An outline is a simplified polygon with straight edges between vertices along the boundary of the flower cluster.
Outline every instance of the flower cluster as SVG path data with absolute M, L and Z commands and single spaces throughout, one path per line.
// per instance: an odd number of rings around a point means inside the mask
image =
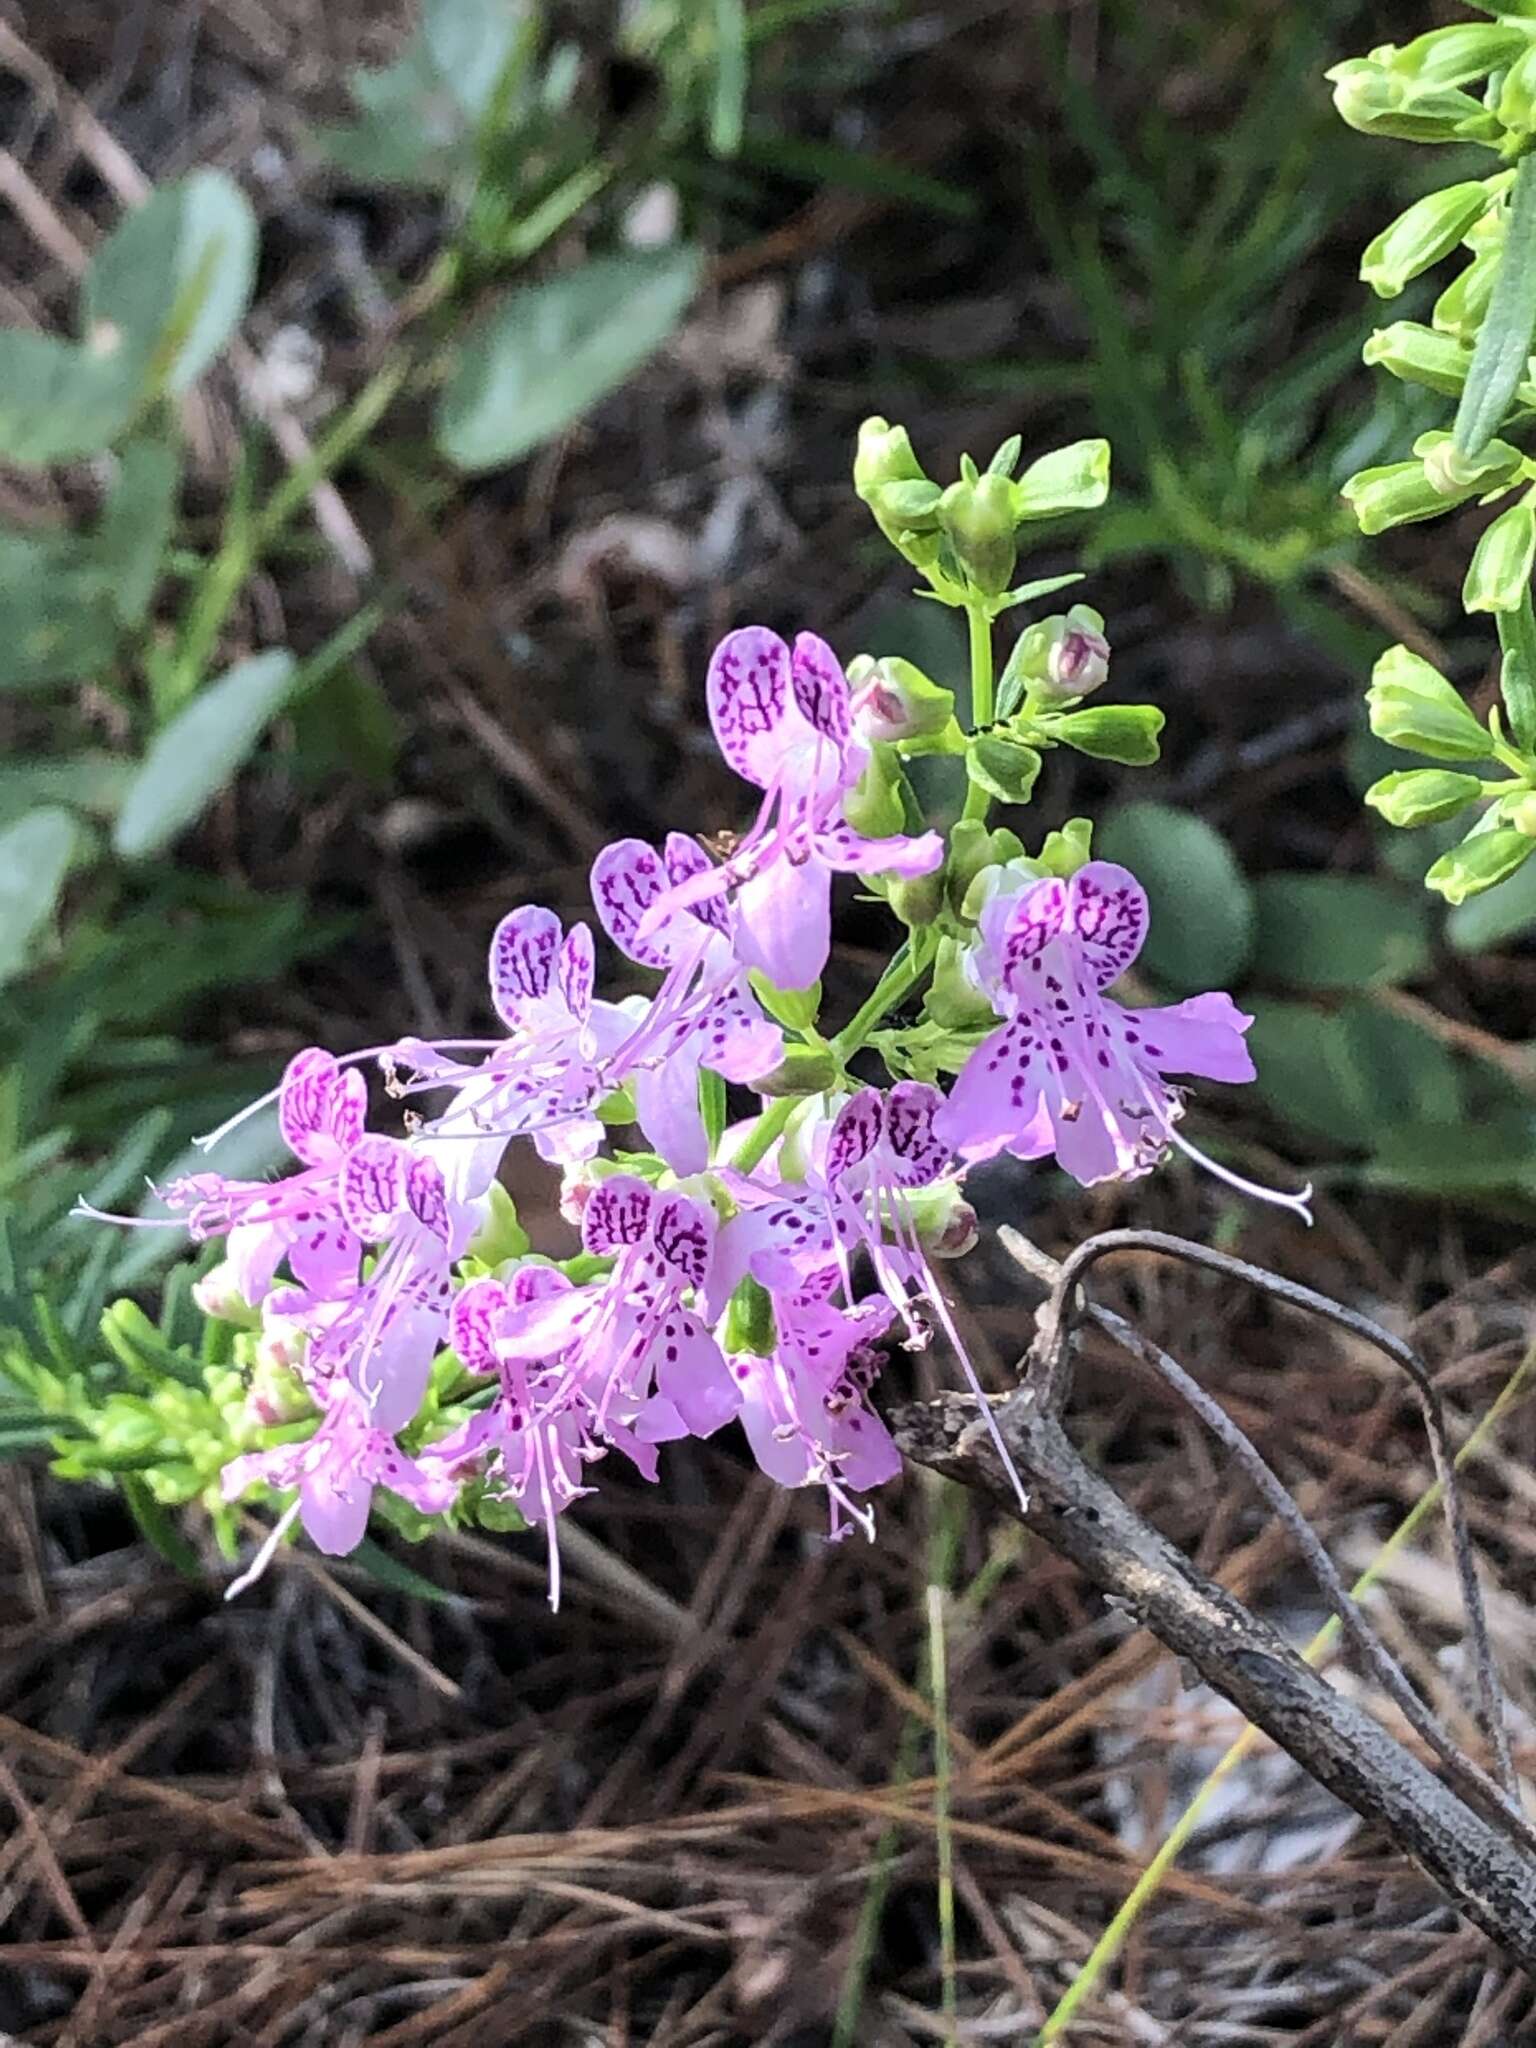
M 898 1469 L 896 1447 L 869 1398 L 891 1345 L 922 1346 L 939 1330 L 970 1373 L 937 1268 L 975 1240 L 964 1175 L 998 1151 L 1056 1160 L 1083 1183 L 1146 1174 L 1179 1136 L 1184 1097 L 1168 1074 L 1250 1079 L 1245 1017 L 1220 993 L 1161 1009 L 1126 1010 L 1104 993 L 1134 961 L 1146 935 L 1147 899 L 1127 870 L 1083 856 L 1061 873 L 1014 853 L 975 872 L 946 929 L 974 1001 L 973 1029 L 948 1035 L 952 1092 L 909 1072 L 878 1088 L 849 1073 L 884 1010 L 919 983 L 941 935 L 917 925 L 875 996 L 836 1040 L 816 1030 L 817 983 L 828 958 L 833 875 L 855 873 L 878 895 L 941 872 L 951 852 L 935 831 L 864 836 L 847 813 L 901 712 L 888 681 L 854 694 L 830 646 L 806 632 L 791 645 L 756 626 L 729 634 L 708 669 L 708 713 L 724 759 L 762 795 L 750 826 L 715 849 L 676 832 L 659 848 L 628 838 L 603 849 L 590 875 L 595 918 L 616 950 L 660 978 L 649 997 L 597 999 L 593 932 L 536 906 L 512 910 L 493 934 L 488 979 L 502 1034 L 486 1041 L 399 1041 L 340 1059 L 313 1047 L 292 1059 L 275 1098 L 295 1169 L 271 1183 L 201 1172 L 162 1191 L 173 1219 L 199 1241 L 222 1236 L 226 1258 L 202 1289 L 211 1310 L 232 1295 L 261 1325 L 256 1349 L 289 1390 L 261 1411 L 282 1439 L 234 1458 L 221 1480 L 229 1501 L 260 1487 L 291 1498 L 256 1569 L 296 1517 L 321 1549 L 344 1553 L 360 1540 L 378 1487 L 429 1517 L 492 1500 L 546 1531 L 558 1599 L 557 1522 L 614 1452 L 654 1479 L 661 1444 L 740 1424 L 760 1468 L 780 1485 L 824 1488 L 834 1533 L 873 1526 L 866 1495 Z M 561 1207 L 580 1245 L 504 1256 L 489 1226 L 503 1154 L 525 1140 L 564 1174 Z M 364 1060 L 377 1064 L 388 1096 L 410 1102 L 404 1138 L 369 1132 Z M 610 1130 L 634 1124 L 647 1149 L 605 1156 Z M 756 1095 L 754 1114 L 727 1126 L 727 1089 Z

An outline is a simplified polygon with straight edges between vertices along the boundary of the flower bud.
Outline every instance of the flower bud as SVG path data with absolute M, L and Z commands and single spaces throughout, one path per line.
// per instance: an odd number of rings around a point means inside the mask
M 1403 381 L 1418 384 L 1446 395 L 1459 395 L 1471 366 L 1471 350 L 1451 336 L 1414 321 L 1397 321 L 1373 332 L 1362 347 L 1362 360 L 1368 365 L 1381 367 Z
M 1455 88 L 1424 89 L 1394 74 L 1375 58 L 1351 59 L 1331 68 L 1325 75 L 1334 85 L 1334 104 L 1341 117 L 1350 127 L 1367 134 L 1428 143 L 1446 143 L 1461 139 L 1497 141 L 1499 126 L 1472 96 Z
M 1474 457 L 1463 456 L 1456 447 L 1453 435 L 1439 429 L 1420 435 L 1413 444 L 1413 452 L 1422 462 L 1427 480 L 1446 498 L 1458 498 L 1469 490 L 1483 493 L 1499 483 L 1516 481 L 1525 459 L 1519 450 L 1498 439 L 1486 443 Z
M 860 656 L 848 668 L 848 679 L 853 688 L 852 711 L 855 728 L 870 741 L 893 743 L 942 731 L 954 715 L 954 693 L 934 683 L 912 663 L 900 657 L 886 657 L 877 662 Z
M 1152 765 L 1159 757 L 1159 736 L 1166 720 L 1161 708 L 1149 705 L 1104 705 L 1052 717 L 1048 729 L 1050 736 L 1091 757 L 1132 766 Z
M 1369 535 L 1436 517 L 1475 494 L 1475 485 L 1446 496 L 1431 483 L 1420 460 L 1373 467 L 1356 473 L 1342 486 L 1341 495 L 1350 506 L 1361 532 Z
M 886 897 L 894 914 L 910 929 L 932 924 L 944 907 L 944 877 L 941 869 L 916 877 L 890 879 Z
M 906 822 L 901 793 L 902 766 L 893 748 L 888 745 L 875 745 L 857 783 L 844 796 L 842 808 L 845 821 L 865 837 L 878 839 L 901 833 Z
M 1360 276 L 1380 298 L 1396 297 L 1408 283 L 1451 253 L 1494 199 L 1487 183 L 1470 180 L 1427 195 L 1413 205 L 1371 241 L 1361 259 Z
M 769 1074 L 754 1080 L 752 1086 L 757 1093 L 767 1097 L 806 1096 L 821 1092 L 831 1087 L 838 1076 L 836 1062 L 830 1051 L 808 1046 L 787 1047 L 784 1061 Z
M 867 501 L 871 489 L 878 485 L 910 481 L 927 482 L 926 476 L 913 451 L 907 429 L 894 426 L 882 417 L 872 416 L 863 421 L 858 431 L 853 473 L 855 492 Z
M 1401 645 L 1387 650 L 1377 661 L 1366 699 L 1373 733 L 1383 740 L 1441 760 L 1484 760 L 1490 756 L 1491 739 L 1454 687 L 1427 662 Z
M 1464 582 L 1462 601 L 1465 612 L 1509 613 L 1518 610 L 1530 586 L 1533 568 L 1536 564 L 1536 508 L 1527 496 L 1510 506 L 1491 522 L 1479 539 Z
M 977 988 L 966 970 L 964 948 L 959 941 L 947 936 L 940 939 L 924 1009 L 925 1014 L 946 1029 L 955 1031 L 988 1030 L 996 1020 L 992 1004 Z
M 1522 52 L 1510 65 L 1502 81 L 1496 108 L 1497 117 L 1503 126 L 1518 133 L 1530 134 L 1536 127 L 1536 42 L 1526 40 Z
M 1502 826 L 1480 833 L 1476 832 L 1434 862 L 1425 876 L 1425 885 L 1443 896 L 1451 905 L 1458 905 L 1496 885 L 1514 873 L 1536 849 L 1536 842 L 1514 826 Z
M 1503 23 L 1466 23 L 1430 30 L 1392 53 L 1386 66 L 1393 79 L 1403 81 L 1413 89 L 1459 87 L 1513 64 L 1529 46 L 1527 36 L 1519 29 Z
M 1432 310 L 1432 323 L 1435 329 L 1453 336 L 1470 350 L 1486 317 L 1500 261 L 1497 251 L 1477 255 L 1439 297 Z
M 978 1220 L 974 1209 L 955 1180 L 940 1180 L 923 1188 L 906 1191 L 901 1198 L 902 1216 L 887 1215 L 886 1221 L 896 1226 L 908 1222 L 929 1256 L 944 1259 L 960 1258 L 973 1249 L 979 1238 Z
M 1109 491 L 1111 456 L 1109 441 L 1090 438 L 1047 453 L 1028 465 L 1015 488 L 1015 517 L 1017 521 L 1036 520 L 1075 511 L 1095 509 L 1103 504 Z
M 1016 642 L 999 683 L 999 704 L 1007 714 L 1028 694 L 1042 701 L 1073 702 L 1099 689 L 1107 679 L 1110 648 L 1103 632 L 1104 619 L 1088 605 L 1074 605 L 1066 614 L 1052 615 L 1029 626 Z
M 751 1353 L 766 1357 L 773 1352 L 776 1340 L 775 1321 L 771 1296 L 761 1283 L 749 1276 L 738 1285 L 727 1304 L 725 1326 L 722 1336 L 723 1347 L 728 1354 Z
M 1365 792 L 1364 800 L 1390 824 L 1401 827 L 1416 827 L 1453 818 L 1482 795 L 1482 783 L 1479 777 L 1443 769 L 1395 771 L 1382 777 Z
M 245 1301 L 238 1288 L 231 1261 L 222 1260 L 194 1283 L 191 1290 L 193 1300 L 204 1315 L 216 1320 L 233 1324 L 242 1329 L 255 1330 L 261 1326 L 261 1313 Z
M 780 988 L 757 970 L 752 968 L 748 973 L 749 984 L 762 1006 L 774 1020 L 787 1028 L 804 1032 L 815 1025 L 820 1009 L 822 987 L 819 979 L 803 989 L 793 990 Z
M 300 1326 L 273 1317 L 258 1344 L 245 1403 L 246 1421 L 260 1428 L 278 1426 L 303 1419 L 312 1412 L 313 1404 L 298 1374 L 307 1340 Z
M 1091 859 L 1092 820 L 1079 817 L 1068 820 L 1064 826 L 1047 834 L 1040 851 L 1039 863 L 1046 872 L 1066 880 Z
M 1016 485 L 1000 474 L 983 474 L 971 479 L 962 478 L 943 492 L 939 502 L 939 519 L 963 574 L 974 589 L 985 595 L 998 596 L 1008 589 L 1018 554 L 1014 537 Z
M 1024 848 L 1015 833 L 1003 826 L 989 830 L 979 819 L 961 817 L 949 832 L 947 862 L 944 870 L 946 891 L 951 907 L 958 913 L 974 879 L 988 866 L 998 865 L 1021 856 Z
M 1505 807 L 1504 814 L 1509 824 L 1528 838 L 1536 839 L 1536 791 L 1518 799 Z

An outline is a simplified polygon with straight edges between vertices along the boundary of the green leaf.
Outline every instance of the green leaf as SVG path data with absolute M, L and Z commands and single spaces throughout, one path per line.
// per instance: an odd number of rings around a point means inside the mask
M 119 629 L 106 576 L 90 559 L 88 549 L 68 535 L 38 538 L 0 530 L 0 688 L 29 688 L 54 682 L 89 680 L 111 663 L 117 648 Z
M 1501 667 L 1501 692 L 1509 729 L 1518 747 L 1527 752 L 1536 751 L 1536 617 L 1529 603 L 1523 602 L 1515 611 L 1499 616 L 1499 629 L 1504 651 Z
M 18 329 L 0 330 L 0 456 L 26 467 L 40 467 L 98 453 L 110 445 L 130 423 L 139 405 L 139 381 L 119 349 L 96 353 L 51 336 Z
M 1536 164 L 1528 153 L 1519 160 L 1509 201 L 1500 262 L 1487 313 L 1478 336 L 1468 377 L 1452 427 L 1457 448 L 1464 457 L 1473 457 L 1499 429 L 1525 372 L 1536 327 Z
M 1180 994 L 1230 985 L 1242 976 L 1252 949 L 1254 914 L 1250 890 L 1226 841 L 1201 818 L 1169 806 L 1148 802 L 1129 804 L 1113 812 L 1095 831 L 1094 855 L 1126 865 L 1137 877 L 1148 895 L 1151 919 L 1142 965 L 1163 985 Z
M 1068 511 L 1093 509 L 1103 504 L 1109 489 L 1111 454 L 1109 441 L 1089 438 L 1045 454 L 1028 465 L 1015 485 L 1014 505 L 1017 519 L 1030 520 L 1055 516 Z
M 131 629 L 142 624 L 151 603 L 171 537 L 179 475 L 176 453 L 168 443 L 141 437 L 129 443 L 121 450 L 117 475 L 90 550 L 104 572 L 109 597 L 121 626 Z
M 715 71 L 710 120 L 710 145 L 716 156 L 734 156 L 741 144 L 748 79 L 748 59 L 744 0 L 714 0 L 715 52 Z
M 1135 766 L 1151 765 L 1159 759 L 1159 739 L 1166 717 L 1159 707 L 1147 705 L 1098 705 L 1050 719 L 1045 725 L 1051 736 L 1094 758 Z
M 266 725 L 283 705 L 295 674 L 295 664 L 287 650 L 270 650 L 241 662 L 208 687 L 158 733 L 126 797 L 114 833 L 114 849 L 125 859 L 141 859 L 166 847 L 245 763 Z
M 223 172 L 204 169 L 161 187 L 121 223 L 96 254 L 83 284 L 81 304 L 89 348 L 115 344 L 139 375 L 141 398 L 184 391 L 221 351 L 244 315 L 254 282 L 257 236 L 255 215 L 239 187 Z
M 531 15 L 526 0 L 425 0 L 421 31 L 426 51 L 439 80 L 476 124 L 489 112 L 497 92 L 529 34 Z
M 117 1474 L 116 1483 L 141 1535 L 150 1546 L 184 1578 L 200 1584 L 206 1576 L 196 1552 L 181 1533 L 172 1518 L 155 1498 L 146 1482 L 127 1471 Z
M 984 733 L 972 737 L 967 746 L 966 758 L 969 777 L 1003 802 L 1018 804 L 1028 803 L 1042 764 L 1042 757 L 1035 748 L 1005 735 Z
M 1477 953 L 1497 947 L 1506 940 L 1525 934 L 1536 925 L 1536 862 L 1523 862 L 1496 888 L 1473 895 L 1448 913 L 1445 928 L 1448 943 L 1459 953 Z
M 439 1605 L 455 1605 L 457 1597 L 397 1558 L 370 1537 L 365 1537 L 349 1555 L 349 1561 L 377 1583 L 390 1590 Z
M 1527 1184 L 1536 1165 L 1536 1122 L 1526 1115 L 1514 1114 L 1495 1119 L 1481 1118 L 1472 1123 L 1398 1127 L 1384 1132 L 1365 1176 L 1373 1185 L 1427 1195 L 1465 1195 Z
M 1480 536 L 1464 581 L 1461 605 L 1469 613 L 1483 612 L 1508 613 L 1518 608 L 1529 591 L 1533 564 L 1536 560 L 1536 505 L 1522 497 L 1493 520 Z
M 517 289 L 467 335 L 436 412 L 436 439 L 439 450 L 462 471 L 475 472 L 513 461 L 573 423 L 644 363 L 676 329 L 697 287 L 702 257 L 695 248 L 601 257 L 546 282 Z
M 14 978 L 25 966 L 32 941 L 50 919 L 79 844 L 77 821 L 64 809 L 44 805 L 0 832 L 0 985 Z
M 118 755 L 96 749 L 70 756 L 0 764 L 0 825 L 8 824 L 41 804 L 59 804 L 109 820 L 116 812 L 135 771 L 135 763 Z
M 1419 1026 L 1360 998 L 1332 1012 L 1303 1003 L 1250 999 L 1255 1020 L 1247 1039 L 1257 1067 L 1257 1089 L 1273 1108 L 1302 1131 L 1348 1150 L 1366 1151 L 1404 1120 L 1455 1127 L 1464 1105 L 1457 1063 L 1443 1046 Z
M 713 1156 L 727 1128 L 728 1113 L 726 1084 L 719 1074 L 701 1067 L 698 1074 L 699 1102 L 709 1153 Z
M 1369 877 L 1280 873 L 1260 878 L 1254 883 L 1257 918 L 1255 965 L 1268 979 L 1296 986 L 1345 990 L 1366 985 L 1393 985 L 1421 975 L 1431 962 L 1427 910 L 1421 898 Z

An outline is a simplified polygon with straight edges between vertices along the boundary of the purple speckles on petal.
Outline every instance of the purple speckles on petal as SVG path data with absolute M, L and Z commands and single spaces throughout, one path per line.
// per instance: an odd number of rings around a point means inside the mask
M 828 1139 L 825 1170 L 827 1182 L 834 1184 L 845 1174 L 866 1160 L 881 1136 L 883 1120 L 882 1102 L 878 1091 L 871 1087 L 857 1092 L 844 1106 L 837 1116 Z
M 686 834 L 672 832 L 667 835 L 664 850 L 665 867 L 669 884 L 674 887 L 696 876 L 711 873 L 714 865 L 697 840 Z M 692 914 L 722 934 L 728 933 L 730 926 L 729 910 L 720 895 L 702 897 L 688 906 Z
M 577 924 L 567 933 L 560 950 L 558 966 L 558 982 L 561 994 L 571 1015 L 579 1022 L 585 1022 L 591 1011 L 595 979 L 595 955 L 591 931 L 586 924 Z
M 1133 963 L 1145 943 L 1148 921 L 1147 899 L 1140 885 L 1125 868 L 1106 862 L 1090 862 L 1071 877 L 1064 926 L 1079 942 L 1082 958 L 1100 989 L 1109 985 Z
M 607 936 L 630 958 L 640 964 L 661 968 L 667 966 L 671 952 L 663 936 L 668 919 L 656 935 L 643 940 L 637 935 L 643 915 L 657 900 L 668 883 L 662 862 L 652 847 L 637 838 L 612 843 L 597 854 L 591 873 L 592 900 Z
M 508 1306 L 508 1292 L 501 1282 L 489 1277 L 470 1282 L 456 1297 L 452 1311 L 450 1340 L 452 1347 L 467 1370 L 474 1373 L 489 1375 L 497 1369 L 492 1337 L 495 1325 Z
M 631 1175 L 617 1175 L 600 1183 L 590 1196 L 582 1215 L 582 1239 L 586 1250 L 599 1254 L 619 1251 L 642 1242 L 649 1232 L 654 1199 L 652 1192 L 644 1182 Z
M 430 1158 L 417 1154 L 409 1158 L 405 1179 L 405 1199 L 410 1211 L 424 1227 L 446 1242 L 450 1233 L 444 1178 L 441 1170 Z
M 895 1163 L 895 1177 L 900 1185 L 911 1187 L 928 1185 L 943 1173 L 950 1157 L 949 1149 L 935 1133 L 935 1119 L 945 1100 L 936 1087 L 913 1081 L 901 1081 L 890 1090 L 885 1107 L 886 1141 Z
M 527 1004 L 545 996 L 551 985 L 561 938 L 560 920 L 551 912 L 538 906 L 525 906 L 508 914 L 498 925 L 491 941 L 489 971 L 492 998 L 501 1019 L 514 1029 L 522 1022 Z
M 343 1215 L 358 1237 L 367 1242 L 376 1242 L 390 1235 L 405 1203 L 409 1154 L 405 1146 L 391 1139 L 371 1135 L 363 1140 L 350 1151 L 341 1174 L 340 1196 Z
M 714 1217 L 699 1204 L 685 1197 L 673 1196 L 658 1200 L 652 1233 L 658 1250 L 669 1265 L 693 1288 L 702 1289 L 707 1271 L 714 1234 Z
M 323 1164 L 356 1143 L 362 1134 L 366 1107 L 366 1085 L 360 1072 L 342 1068 L 330 1053 L 313 1046 L 295 1055 L 286 1068 L 279 1096 L 279 1123 L 285 1141 L 296 1156 L 307 1164 Z
M 801 632 L 795 640 L 791 661 L 791 678 L 794 697 L 800 711 L 817 732 L 840 749 L 846 745 L 852 729 L 850 695 L 842 666 L 830 646 L 816 634 Z
M 1002 977 L 1005 985 L 1017 992 L 1025 985 L 1026 971 L 1042 972 L 1041 956 L 1048 945 L 1060 935 L 1065 917 L 1067 897 L 1066 884 L 1052 877 L 1034 885 L 1019 896 L 1008 919 L 1002 947 Z
M 725 636 L 711 659 L 706 686 L 709 714 L 716 739 L 726 760 L 744 778 L 766 788 L 777 766 L 776 733 L 786 714 L 790 699 L 790 653 L 782 638 L 763 627 L 745 627 Z

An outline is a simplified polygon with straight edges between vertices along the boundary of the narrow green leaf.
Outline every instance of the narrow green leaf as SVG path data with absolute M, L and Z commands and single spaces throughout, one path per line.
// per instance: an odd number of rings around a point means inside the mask
M 700 1107 L 709 1148 L 712 1157 L 724 1135 L 727 1125 L 727 1094 L 725 1081 L 712 1070 L 701 1068 L 698 1075 Z
M 1474 457 L 1499 429 L 1525 372 L 1536 327 L 1536 162 L 1529 153 L 1519 160 L 1509 202 L 1501 257 L 1486 318 L 1480 330 L 1452 429 L 1456 447 L 1464 458 Z
M 168 443 L 141 437 L 125 445 L 120 454 L 118 472 L 90 550 L 105 572 L 107 593 L 120 623 L 129 630 L 143 623 L 162 571 L 171 534 L 178 480 L 177 453 Z
M 116 1474 L 116 1483 L 140 1533 L 148 1544 L 183 1577 L 200 1584 L 206 1576 L 196 1552 L 181 1533 L 172 1518 L 154 1497 L 145 1481 L 127 1470 Z
M 457 1597 L 398 1559 L 373 1539 L 366 1536 L 349 1555 L 348 1561 L 362 1570 L 367 1576 L 388 1589 L 439 1605 L 454 1605 Z
M 13 978 L 25 967 L 32 941 L 50 919 L 79 842 L 77 823 L 65 809 L 44 805 L 0 832 L 0 985 Z
M 1519 607 L 1498 617 L 1498 629 L 1504 656 L 1501 672 L 1501 689 L 1509 730 L 1518 747 L 1527 752 L 1536 752 L 1536 614 L 1528 588 Z
M 237 664 L 170 721 L 156 737 L 124 801 L 112 842 L 123 858 L 141 859 L 164 848 L 191 822 L 246 761 L 267 724 L 283 704 L 294 679 L 296 665 L 287 650 L 271 650 Z
M 748 80 L 748 62 L 744 0 L 714 0 L 715 42 L 715 71 L 710 130 L 711 148 L 717 156 L 734 156 L 740 147 Z
M 701 258 L 696 248 L 680 247 L 665 251 L 602 257 L 545 282 L 516 290 L 466 336 L 436 412 L 436 439 L 439 450 L 462 471 L 477 472 L 513 461 L 568 426 L 618 386 L 656 351 L 678 325 L 697 287 Z

